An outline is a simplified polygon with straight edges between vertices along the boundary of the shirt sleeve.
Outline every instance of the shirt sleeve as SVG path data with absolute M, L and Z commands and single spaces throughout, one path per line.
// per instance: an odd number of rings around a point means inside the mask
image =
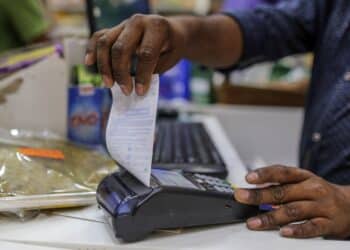
M 43 9 L 40 0 L 10 0 L 4 7 L 11 24 L 13 27 L 17 36 L 24 42 L 26 43 L 30 42 L 44 34 L 48 30 L 49 24 L 48 20 L 45 18 Z
M 243 34 L 244 45 L 243 54 L 238 64 L 234 68 L 243 68 L 252 64 L 265 61 L 271 61 L 293 54 L 309 52 L 314 50 L 319 38 L 322 34 L 322 28 L 327 20 L 327 15 L 332 1 L 326 0 L 285 0 L 274 6 L 268 5 L 263 5 L 253 10 L 247 11 L 234 11 L 226 14 L 230 16 L 236 20 L 240 26 Z

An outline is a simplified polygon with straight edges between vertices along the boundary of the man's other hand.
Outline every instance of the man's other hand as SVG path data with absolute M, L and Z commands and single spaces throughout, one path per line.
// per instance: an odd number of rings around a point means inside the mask
M 264 204 L 276 205 L 276 210 L 262 214 L 247 221 L 247 227 L 252 230 L 268 230 L 281 228 L 280 232 L 282 236 L 296 238 L 308 238 L 322 236 L 334 238 L 346 238 L 350 236 L 350 190 L 349 186 L 340 186 L 330 183 L 308 171 L 297 168 L 281 166 L 269 166 L 271 167 L 262 168 L 248 174 L 246 178 L 249 183 L 258 185 L 262 185 L 270 183 L 278 183 L 266 188 L 256 189 L 240 189 L 236 190 L 235 195 L 236 200 L 245 204 L 259 205 Z

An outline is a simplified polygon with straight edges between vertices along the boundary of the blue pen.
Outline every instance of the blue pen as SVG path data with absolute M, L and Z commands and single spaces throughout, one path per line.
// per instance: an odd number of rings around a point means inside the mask
M 274 211 L 275 210 L 279 208 L 279 206 L 267 204 L 261 204 L 259 207 L 260 210 L 266 212 Z

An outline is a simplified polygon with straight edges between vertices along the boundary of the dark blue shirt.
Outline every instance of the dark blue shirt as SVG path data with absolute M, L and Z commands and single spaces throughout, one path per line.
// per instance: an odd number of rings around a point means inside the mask
M 223 11 L 230 10 L 237 10 L 250 9 L 255 7 L 259 5 L 260 4 L 266 3 L 268 4 L 272 4 L 277 2 L 277 0 L 226 0 L 223 2 L 222 9 Z
M 242 67 L 258 62 L 274 60 L 288 55 L 307 52 L 314 52 L 315 56 L 311 82 L 307 98 L 303 131 L 300 146 L 300 166 L 306 168 L 332 182 L 340 184 L 350 184 L 350 72 L 350 32 L 350 0 L 285 0 L 274 6 L 263 6 L 251 11 L 241 11 L 233 12 L 232 15 L 241 26 L 244 38 L 244 52 L 239 64 Z

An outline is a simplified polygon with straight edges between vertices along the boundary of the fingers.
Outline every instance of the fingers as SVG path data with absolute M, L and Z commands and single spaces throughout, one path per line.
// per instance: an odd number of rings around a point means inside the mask
M 315 217 L 321 216 L 321 213 L 318 208 L 316 202 L 308 201 L 302 202 L 295 202 L 289 203 L 285 205 L 280 206 L 277 210 L 259 215 L 259 216 L 251 218 L 247 221 L 247 227 L 252 230 L 266 230 L 275 229 L 281 226 L 286 225 L 290 223 L 298 221 L 303 221 Z
M 114 79 L 120 87 L 125 95 L 130 95 L 133 89 L 133 84 L 132 79 L 130 75 L 131 63 L 132 57 L 138 46 L 142 37 L 143 33 L 143 25 L 141 20 L 136 16 L 126 24 L 125 27 L 113 45 L 111 49 L 112 73 Z
M 280 205 L 276 210 L 250 218 L 247 222 L 248 228 L 255 230 L 265 230 L 272 229 L 283 226 L 280 232 L 282 236 L 297 238 L 308 238 L 322 236 L 329 236 L 341 238 L 349 237 L 348 228 L 349 223 L 346 219 L 348 214 L 348 204 L 344 202 L 346 196 L 342 195 L 339 188 L 310 172 L 300 169 L 281 166 L 273 166 L 261 169 L 250 173 L 247 177 L 247 181 L 254 184 L 280 183 L 277 185 L 259 189 L 237 189 L 235 192 L 235 199 L 243 203 L 255 205 L 264 204 Z
M 296 183 L 301 182 L 315 175 L 310 172 L 299 168 L 291 167 L 287 167 L 279 165 L 274 165 L 276 166 L 272 166 L 259 169 L 248 174 L 246 178 L 249 183 L 254 184 L 277 183 L 283 184 L 292 183 Z
M 110 53 L 111 47 L 114 42 L 123 30 L 123 26 L 121 25 L 107 31 L 97 39 L 96 45 L 97 49 L 97 63 L 99 71 L 102 76 L 102 78 L 107 87 L 112 87 L 114 82 L 112 74 L 111 66 Z
M 328 219 L 324 218 L 315 218 L 300 224 L 289 225 L 284 227 L 280 230 L 281 235 L 285 237 L 298 238 L 309 238 L 328 235 L 330 234 L 330 222 Z
M 138 61 L 135 80 L 136 86 L 136 93 L 139 95 L 144 95 L 148 91 L 150 84 L 152 76 L 156 68 L 159 57 L 166 39 L 168 35 L 168 26 L 167 22 L 163 19 L 159 18 L 149 19 L 149 28 L 145 30 L 145 32 L 140 46 L 137 53 Z
M 105 29 L 95 32 L 89 41 L 87 45 L 86 53 L 85 58 L 85 64 L 87 65 L 91 65 L 95 63 L 96 61 L 96 55 L 97 41 L 107 30 L 108 29 Z
M 166 62 L 167 67 L 161 67 L 162 71 L 166 70 L 176 63 L 176 60 L 169 60 L 161 59 L 159 55 L 169 53 L 170 45 L 170 24 L 165 18 L 154 15 L 150 15 L 146 16 L 137 14 L 126 20 L 121 24 L 111 29 L 98 31 L 93 35 L 88 44 L 86 53 L 85 62 L 88 66 L 97 62 L 99 70 L 106 85 L 111 88 L 115 80 L 125 95 L 130 95 L 133 90 L 133 83 L 130 74 L 132 63 L 132 59 L 136 53 L 137 59 L 137 66 L 135 79 L 136 87 L 136 94 L 143 95 L 148 91 L 153 74 L 157 68 L 160 59 L 160 63 Z
M 308 183 L 302 183 L 298 184 L 292 184 L 273 186 L 268 188 L 258 189 L 237 189 L 235 192 L 235 199 L 240 202 L 246 204 L 255 205 L 268 204 L 272 204 L 276 205 L 299 200 L 308 200 L 313 198 L 314 193 L 306 192 L 306 190 L 309 190 Z

